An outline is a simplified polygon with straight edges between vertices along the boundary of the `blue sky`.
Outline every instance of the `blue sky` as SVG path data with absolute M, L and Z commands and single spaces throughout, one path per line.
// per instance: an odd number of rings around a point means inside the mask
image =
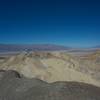
M 68 46 L 81 47 L 86 47 L 91 46 L 100 45 L 100 1 L 98 0 L 0 0 L 0 43 L 9 43 L 28 44 L 26 43 L 33 44 L 35 43 L 40 44 L 54 44 L 59 44 Z

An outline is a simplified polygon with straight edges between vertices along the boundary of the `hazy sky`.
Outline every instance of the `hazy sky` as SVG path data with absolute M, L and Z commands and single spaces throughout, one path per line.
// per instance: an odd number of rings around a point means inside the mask
M 23 44 L 29 43 L 33 44 L 36 43 L 40 43 L 50 44 L 54 43 L 57 44 L 61 44 L 69 46 L 77 46 L 81 47 L 99 45 L 100 43 L 100 0 L 0 0 L 0 43 L 25 43 Z

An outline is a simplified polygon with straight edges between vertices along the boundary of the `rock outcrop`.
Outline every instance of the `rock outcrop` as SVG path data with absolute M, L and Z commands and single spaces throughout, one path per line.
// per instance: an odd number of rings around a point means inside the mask
M 17 72 L 15 71 L 6 71 L 2 70 L 1 72 L 0 70 L 0 100 L 100 100 L 100 87 L 98 87 L 91 85 L 83 83 L 75 82 L 60 82 L 48 83 L 41 80 L 35 78 L 29 79 L 22 76 Z

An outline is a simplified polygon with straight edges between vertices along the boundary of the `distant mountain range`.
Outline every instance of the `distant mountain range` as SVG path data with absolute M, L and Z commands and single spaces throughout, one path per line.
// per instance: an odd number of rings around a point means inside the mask
M 26 51 L 50 51 L 63 50 L 68 50 L 72 48 L 64 46 L 59 45 L 49 44 L 25 44 L 27 45 L 23 44 L 0 44 L 0 52 L 13 52 Z
M 100 48 L 100 45 L 96 46 L 93 48 Z

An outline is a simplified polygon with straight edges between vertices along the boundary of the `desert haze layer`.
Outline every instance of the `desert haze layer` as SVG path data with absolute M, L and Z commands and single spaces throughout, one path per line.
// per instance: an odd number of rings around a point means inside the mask
M 0 60 L 0 69 L 9 70 L 15 70 L 19 72 L 22 75 L 29 78 L 36 78 L 41 79 L 50 83 L 52 82 L 61 81 L 71 81 L 82 82 L 92 84 L 98 86 L 100 86 L 100 50 L 94 49 L 96 50 L 92 49 L 90 53 L 89 50 L 85 50 L 85 53 L 83 49 L 82 53 L 80 53 L 80 51 L 82 50 L 76 50 L 75 51 L 71 49 L 72 50 L 67 50 L 63 49 L 65 50 L 59 50 L 41 51 L 29 51 L 27 52 L 25 51 L 10 55 L 8 54 L 4 55 L 6 54 L 1 55 Z M 76 53 L 76 51 L 79 52 L 79 54 Z

